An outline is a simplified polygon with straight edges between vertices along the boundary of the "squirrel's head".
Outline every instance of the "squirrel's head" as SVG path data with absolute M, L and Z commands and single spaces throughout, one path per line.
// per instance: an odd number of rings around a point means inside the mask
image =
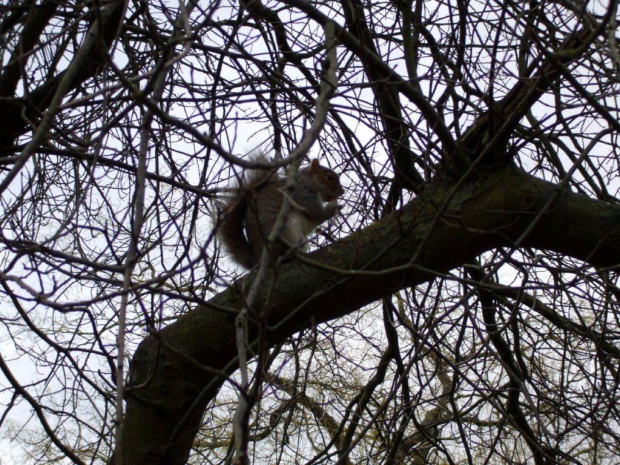
M 328 168 L 321 165 L 317 159 L 312 159 L 310 167 L 310 172 L 314 179 L 319 191 L 322 200 L 326 202 L 334 201 L 345 192 L 340 183 L 339 177 L 335 172 Z

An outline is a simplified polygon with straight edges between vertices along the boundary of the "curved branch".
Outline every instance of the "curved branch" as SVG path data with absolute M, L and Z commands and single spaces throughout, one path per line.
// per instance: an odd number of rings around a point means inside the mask
M 483 170 L 475 177 L 463 183 L 457 192 L 452 191 L 449 180 L 439 180 L 428 186 L 427 194 L 414 200 L 403 209 L 352 235 L 308 256 L 307 264 L 291 263 L 282 267 L 261 286 L 262 302 L 269 301 L 269 345 L 284 340 L 299 329 L 342 316 L 399 289 L 427 282 L 437 272 L 444 272 L 469 262 L 481 253 L 503 246 L 511 246 L 518 238 L 521 246 L 548 249 L 580 259 L 597 266 L 614 266 L 620 262 L 620 207 L 569 192 L 509 167 Z M 187 458 L 204 409 L 226 380 L 212 371 L 231 373 L 235 370 L 237 354 L 233 315 L 209 308 L 208 304 L 238 310 L 243 308 L 244 297 L 239 289 L 251 285 L 254 275 L 250 274 L 243 280 L 161 331 L 162 345 L 155 336 L 144 340 L 135 355 L 130 368 L 131 380 L 136 396 L 128 399 L 123 455 L 125 463 L 182 463 Z M 188 418 L 178 441 L 168 447 L 163 447 L 183 416 Z M 437 220 L 435 205 L 449 203 L 442 218 Z M 188 359 L 210 368 L 198 372 Z M 255 337 L 256 328 L 249 324 L 248 339 Z
M 90 28 L 84 43 L 76 53 L 67 69 L 48 80 L 38 88 L 28 94 L 27 99 L 17 98 L 12 95 L 0 95 L 3 99 L 3 110 L 0 114 L 0 156 L 9 155 L 17 138 L 27 132 L 30 128 L 28 121 L 38 121 L 40 117 L 53 104 L 58 107 L 65 95 L 78 87 L 88 79 L 98 74 L 106 64 L 108 59 L 108 51 L 118 36 L 126 5 L 126 0 L 114 0 L 107 3 L 97 15 L 94 23 Z M 2 79 L 7 79 L 4 83 L 3 90 L 8 92 L 13 87 L 11 82 L 14 78 L 5 75 Z M 52 114 L 47 116 L 51 118 L 57 109 L 53 109 Z
M 385 81 L 382 72 L 374 67 L 366 58 L 367 52 L 379 56 L 378 52 L 373 42 L 369 28 L 364 16 L 363 6 L 359 0 L 342 0 L 341 4 L 347 20 L 347 27 L 357 39 L 363 48 L 363 53 L 359 57 L 367 75 L 376 100 L 381 120 L 384 127 L 390 156 L 394 160 L 395 176 L 398 193 L 402 187 L 418 192 L 424 181 L 421 175 L 415 170 L 414 163 L 415 155 L 411 152 L 409 130 L 404 120 L 398 92 L 394 85 Z M 390 204 L 396 205 L 399 195 L 391 195 Z M 422 93 L 416 80 L 412 80 L 410 84 Z
M 558 51 L 540 59 L 537 66 L 533 65 L 527 73 L 529 77 L 521 79 L 501 100 L 490 107 L 488 111 L 481 116 L 469 128 L 462 138 L 462 145 L 468 149 L 471 159 L 482 157 L 487 157 L 491 159 L 506 159 L 506 145 L 510 136 L 514 131 L 521 120 L 532 107 L 557 81 L 560 76 L 566 76 L 566 66 L 576 61 L 587 53 L 590 44 L 601 31 L 587 27 L 571 35 L 563 44 Z

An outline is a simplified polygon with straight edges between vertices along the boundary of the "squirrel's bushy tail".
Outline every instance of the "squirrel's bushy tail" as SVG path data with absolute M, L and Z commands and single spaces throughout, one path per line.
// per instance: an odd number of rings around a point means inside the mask
M 245 228 L 244 226 L 246 213 L 248 206 L 247 196 L 241 190 L 236 194 L 219 203 L 219 212 L 222 219 L 219 226 L 218 235 L 221 241 L 231 258 L 237 263 L 245 268 L 250 269 L 255 265 L 254 260 L 254 251 L 250 245 L 245 235 Z
M 219 226 L 218 235 L 229 255 L 235 262 L 247 269 L 253 268 L 257 264 L 256 252 L 249 242 L 246 236 L 246 220 L 247 212 L 250 207 L 250 200 L 252 195 L 256 195 L 255 191 L 260 189 L 271 179 L 279 179 L 277 173 L 261 170 L 249 170 L 245 177 L 235 189 L 234 193 L 222 201 L 218 203 L 219 214 L 222 219 Z

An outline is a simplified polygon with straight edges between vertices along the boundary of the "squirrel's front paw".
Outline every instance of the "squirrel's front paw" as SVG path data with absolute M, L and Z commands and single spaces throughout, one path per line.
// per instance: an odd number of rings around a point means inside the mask
M 330 215 L 330 216 L 334 217 L 332 216 L 340 215 L 342 210 L 343 206 L 338 204 L 337 201 L 331 201 L 326 204 L 326 209 Z

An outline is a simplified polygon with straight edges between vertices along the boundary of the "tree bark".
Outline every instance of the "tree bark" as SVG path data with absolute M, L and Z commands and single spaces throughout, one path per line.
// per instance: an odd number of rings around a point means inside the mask
M 281 267 L 276 276 L 264 283 L 262 289 L 263 308 L 251 310 L 250 315 L 265 315 L 268 325 L 268 344 L 275 344 L 301 329 L 342 316 L 393 292 L 431 280 L 438 273 L 446 273 L 497 247 L 530 247 L 547 249 L 582 260 L 594 266 L 615 266 L 620 260 L 620 206 L 590 199 L 535 178 L 511 166 L 485 168 L 457 183 L 447 177 L 440 177 L 426 187 L 423 193 L 401 210 L 348 237 L 305 257 L 304 263 L 293 262 Z M 252 273 L 206 303 L 185 315 L 159 333 L 144 339 L 131 363 L 123 446 L 123 464 L 180 464 L 186 461 L 203 412 L 229 374 L 236 369 L 234 316 L 244 303 L 240 288 L 250 286 Z M 257 327 L 251 327 L 248 334 L 255 336 Z

